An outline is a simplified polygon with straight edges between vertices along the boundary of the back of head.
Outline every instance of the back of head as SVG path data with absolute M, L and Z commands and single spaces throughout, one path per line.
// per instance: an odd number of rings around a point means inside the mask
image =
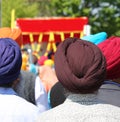
M 106 59 L 107 65 L 107 77 L 105 78 L 110 79 L 115 79 L 120 78 L 120 37 L 111 37 L 109 38 L 103 42 L 98 45 L 99 49 L 100 48 L 104 55 Z
M 65 101 L 66 97 L 64 92 L 64 88 L 60 82 L 55 83 L 57 84 L 53 84 L 55 85 L 51 88 L 50 93 L 50 104 L 52 108 L 53 108 L 61 104 Z
M 7 84 L 12 82 L 17 79 L 20 73 L 21 66 L 22 62 L 21 52 L 20 48 L 16 42 L 10 38 L 0 38 L 0 85 Z
M 58 48 L 55 54 L 55 68 L 56 74 L 59 80 L 65 88 L 71 92 L 78 93 L 91 93 L 95 91 L 100 87 L 104 80 L 106 72 L 106 61 L 102 53 L 98 47 L 92 43 L 87 41 L 84 41 L 78 38 L 68 38 L 63 41 L 63 42 L 59 44 Z
M 24 98 L 28 101 L 34 104 L 35 104 L 35 88 L 34 90 L 35 86 L 35 83 L 36 75 L 30 72 L 21 70 L 20 75 L 19 76 L 20 80 L 17 85 L 16 85 L 14 89 L 17 93 L 17 94 L 23 98 Z

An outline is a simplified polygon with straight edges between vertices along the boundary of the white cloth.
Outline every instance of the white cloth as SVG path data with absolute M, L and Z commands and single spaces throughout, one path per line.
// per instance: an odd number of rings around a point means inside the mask
M 35 98 L 36 104 L 39 108 L 41 113 L 42 112 L 43 112 L 49 109 L 50 108 L 48 102 L 48 97 L 44 87 L 42 83 L 42 82 L 38 76 L 36 77 L 35 86 Z
M 118 107 L 107 104 L 102 103 L 102 102 L 97 99 L 96 95 L 90 94 L 83 95 L 79 94 L 71 94 L 73 95 L 69 95 L 67 99 L 66 99 L 64 103 L 52 109 L 45 112 L 40 115 L 39 116 L 36 122 L 120 122 L 120 108 Z
M 18 96 L 17 95 L 14 91 L 14 90 L 10 88 L 6 88 L 0 87 L 0 122 L 34 122 L 34 121 L 39 113 L 39 109 L 34 105 L 28 102 L 24 99 Z

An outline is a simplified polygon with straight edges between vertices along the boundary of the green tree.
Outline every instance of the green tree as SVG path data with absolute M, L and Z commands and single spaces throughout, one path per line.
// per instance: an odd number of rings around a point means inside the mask
M 49 0 L 36 0 L 38 4 L 39 8 L 39 17 L 49 17 L 54 15 L 51 13 L 51 8 L 50 7 L 51 1 Z
M 80 11 L 80 8 L 81 0 L 69 0 L 71 1 L 63 0 L 51 0 L 50 4 L 51 12 L 53 15 L 54 16 L 68 16 L 75 17 L 80 16 L 79 9 Z
M 70 1 L 66 0 L 15 0 L 13 3 L 13 0 L 3 0 L 2 3 L 2 26 L 10 26 L 11 16 L 11 10 L 14 8 L 16 11 L 15 16 L 16 14 L 16 18 L 25 17 L 36 17 L 34 16 L 41 17 L 51 17 L 55 16 L 57 17 L 61 16 L 68 17 L 78 17 L 85 16 L 89 18 L 89 23 L 92 27 L 92 34 L 103 31 L 107 32 L 108 36 L 117 35 L 115 36 L 120 36 L 120 0 L 68 0 Z
M 65 16 L 74 17 L 87 16 L 89 19 L 89 23 L 92 27 L 92 33 L 96 33 L 99 32 L 104 31 L 108 33 L 108 36 L 117 35 L 115 36 L 120 36 L 120 4 L 120 0 L 69 0 L 71 1 L 63 0 L 48 0 L 49 4 L 48 4 L 44 5 L 47 6 L 48 5 L 49 11 L 49 12 L 51 15 L 52 16 Z M 47 16 L 47 12 L 46 15 L 44 12 L 44 16 Z M 43 1 L 45 0 L 40 0 Z
M 27 0 L 13 0 L 15 1 L 11 0 L 2 0 L 2 13 L 1 11 L 2 15 L 2 20 L 1 24 L 2 22 L 2 27 L 10 27 L 11 21 L 11 13 L 12 9 L 15 9 L 15 19 L 17 18 L 32 17 L 38 16 L 38 11 L 39 13 L 38 9 L 38 5 L 37 2 L 31 3 Z
M 108 33 L 108 36 L 117 35 L 115 36 L 120 36 L 120 29 L 119 31 L 120 25 L 120 6 L 119 8 L 120 4 L 120 1 L 118 0 L 115 1 L 111 0 L 98 0 L 100 1 L 94 0 L 90 0 L 92 1 L 87 2 L 89 1 L 84 1 L 81 6 L 83 6 L 81 7 L 86 9 L 81 9 L 81 14 L 83 15 L 85 14 L 84 10 L 89 9 L 89 12 L 85 15 L 89 17 L 90 26 L 91 24 L 92 28 L 92 33 L 101 32 L 99 31 L 104 31 Z

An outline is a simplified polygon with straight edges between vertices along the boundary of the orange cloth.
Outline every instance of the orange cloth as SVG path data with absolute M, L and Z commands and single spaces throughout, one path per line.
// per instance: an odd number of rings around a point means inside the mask
M 23 70 L 27 70 L 28 58 L 28 56 L 27 55 L 23 53 L 22 56 L 22 64 L 21 69 Z
M 18 28 L 12 28 L 14 29 L 7 27 L 2 27 L 4 28 L 0 28 L 0 38 L 11 38 L 17 42 L 20 47 L 22 44 L 22 33 L 20 29 Z

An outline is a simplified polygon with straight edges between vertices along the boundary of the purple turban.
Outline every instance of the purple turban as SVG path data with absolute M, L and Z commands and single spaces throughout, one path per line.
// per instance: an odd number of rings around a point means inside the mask
M 106 72 L 106 62 L 105 58 L 100 50 L 97 46 L 90 42 L 81 40 L 77 38 L 68 38 L 59 44 L 59 45 L 57 50 L 55 54 L 55 68 L 56 74 L 59 80 L 65 88 L 72 92 L 77 93 L 91 93 L 95 91 L 100 87 L 104 80 Z
M 22 62 L 21 52 L 20 48 L 17 43 L 13 40 L 9 38 L 0 38 L 0 84 L 6 84 L 11 82 L 17 79 L 20 73 L 21 66 Z

